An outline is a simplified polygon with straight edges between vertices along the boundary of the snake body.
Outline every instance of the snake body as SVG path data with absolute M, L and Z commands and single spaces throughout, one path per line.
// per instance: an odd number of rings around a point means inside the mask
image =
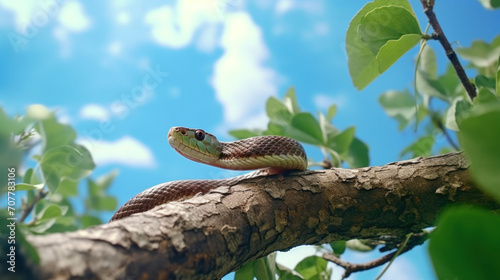
M 305 170 L 307 166 L 307 157 L 301 144 L 293 139 L 281 136 L 258 136 L 231 142 L 219 142 L 215 136 L 200 129 L 193 129 L 182 127 L 172 127 L 168 134 L 168 142 L 178 153 L 191 160 L 226 169 L 241 170 L 267 169 L 269 174 L 276 174 L 288 170 Z M 257 172 L 227 179 L 207 180 L 185 180 L 168 182 L 154 186 L 138 194 L 123 205 L 112 217 L 111 221 L 123 218 L 133 214 L 147 211 L 159 205 L 173 201 L 189 198 L 197 194 L 203 194 L 219 186 L 231 186 L 246 178 L 256 176 Z

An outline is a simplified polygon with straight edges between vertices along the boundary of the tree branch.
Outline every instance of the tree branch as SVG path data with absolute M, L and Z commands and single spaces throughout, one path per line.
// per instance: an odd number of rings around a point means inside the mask
M 52 234 L 44 236 L 28 236 L 28 240 L 38 251 L 42 262 L 38 265 L 32 265 L 35 275 L 42 279 L 98 278 L 115 279 L 121 278 L 206 279 L 220 278 L 224 275 L 239 268 L 246 262 L 261 257 L 278 250 L 286 250 L 301 244 L 321 244 L 335 240 L 347 240 L 355 238 L 372 238 L 376 236 L 402 236 L 433 225 L 438 214 L 443 208 L 451 204 L 470 203 L 497 210 L 500 206 L 474 186 L 467 168 L 468 163 L 460 152 L 439 156 L 391 163 L 384 166 L 355 169 L 342 169 L 296 172 L 286 175 L 259 177 L 243 180 L 234 185 L 219 187 L 206 194 L 183 201 L 167 203 L 147 212 L 141 213 L 107 224 L 75 232 Z
M 456 54 L 451 46 L 442 29 L 433 10 L 434 6 L 434 0 L 421 0 L 424 12 L 428 18 L 430 24 L 433 28 L 434 32 L 433 37 L 439 41 L 443 47 L 448 58 L 452 64 L 458 76 L 461 81 L 471 100 L 473 100 L 476 96 L 476 90 L 475 86 L 471 83 L 466 74 Z
M 362 271 L 368 270 L 382 265 L 391 261 L 396 255 L 396 254 L 401 255 L 409 251 L 415 247 L 421 245 L 428 239 L 429 235 L 427 232 L 422 232 L 418 233 L 414 233 L 408 241 L 405 247 L 401 251 L 397 250 L 391 253 L 385 255 L 379 258 L 369 262 L 361 264 L 355 264 L 347 262 L 341 259 L 333 254 L 328 253 L 324 253 L 322 256 L 323 258 L 336 264 L 344 268 L 345 270 L 344 274 L 342 275 L 342 279 L 349 277 L 352 273 Z

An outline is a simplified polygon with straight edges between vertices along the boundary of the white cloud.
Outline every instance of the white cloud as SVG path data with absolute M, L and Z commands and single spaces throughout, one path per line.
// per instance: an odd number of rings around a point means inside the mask
M 283 14 L 293 9 L 296 4 L 295 3 L 293 0 L 280 0 L 276 2 L 275 10 L 278 15 Z
M 147 168 L 154 167 L 156 163 L 153 154 L 149 148 L 136 139 L 129 136 L 125 136 L 115 141 L 106 141 L 87 138 L 81 138 L 78 142 L 83 144 L 91 152 L 95 162 L 99 165 L 114 164 L 119 164 L 134 167 L 140 167 Z
M 211 1 L 201 0 L 179 0 L 175 6 L 165 5 L 159 8 L 154 9 L 146 14 L 145 19 L 146 24 L 150 25 L 153 39 L 161 45 L 171 48 L 181 48 L 187 46 L 192 42 L 195 32 L 203 25 L 214 24 L 220 21 L 217 10 Z
M 303 11 L 308 13 L 315 14 L 319 13 L 324 10 L 323 3 L 320 1 L 315 0 L 313 1 L 308 1 L 286 0 L 280 0 L 276 2 L 275 9 L 275 13 L 278 15 L 282 15 L 295 10 Z
M 108 51 L 111 55 L 116 56 L 120 55 L 122 52 L 123 46 L 121 42 L 115 41 L 108 45 Z
M 118 13 L 117 14 L 115 18 L 116 22 L 120 25 L 127 25 L 130 21 L 130 17 L 129 13 L 123 11 Z
M 91 26 L 91 22 L 87 15 L 86 15 L 84 11 L 83 6 L 80 2 L 72 1 L 67 3 L 61 8 L 58 19 L 61 25 L 65 28 L 71 31 L 76 32 L 81 32 L 87 30 Z
M 81 118 L 101 121 L 105 121 L 109 119 L 109 114 L 107 110 L 103 106 L 96 104 L 88 104 L 84 106 L 80 110 L 79 114 Z
M 214 73 L 212 77 L 211 82 L 215 90 L 217 100 L 222 104 L 224 113 L 225 123 L 229 125 L 241 124 L 241 122 L 262 114 L 265 101 L 269 96 L 276 95 L 279 76 L 275 71 L 265 65 L 269 55 L 267 48 L 263 40 L 260 28 L 256 25 L 247 13 L 241 12 L 237 12 L 227 15 L 222 36 L 221 43 L 224 53 L 216 62 L 214 66 Z
M 217 46 L 219 37 L 219 28 L 216 27 L 218 26 L 211 24 L 213 25 L 208 25 L 201 28 L 201 32 L 196 41 L 196 45 L 199 50 L 207 53 L 212 52 Z
M 21 33 L 25 33 L 31 18 L 34 11 L 37 7 L 37 0 L 18 1 L 4 0 L 0 0 L 0 6 L 5 10 L 10 10 L 14 14 L 16 30 Z
M 338 108 L 339 107 L 345 107 L 346 105 L 346 98 L 341 94 L 332 95 L 330 94 L 317 94 L 313 96 L 313 101 L 317 109 L 324 110 L 328 109 L 331 105 L 336 104 Z

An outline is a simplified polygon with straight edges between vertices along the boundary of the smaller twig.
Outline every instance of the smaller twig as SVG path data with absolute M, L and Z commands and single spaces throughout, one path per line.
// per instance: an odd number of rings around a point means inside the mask
M 448 142 L 455 150 L 455 151 L 459 151 L 460 149 L 456 143 L 453 140 L 448 132 L 448 131 L 444 126 L 441 120 L 439 119 L 435 119 L 433 120 L 437 127 L 441 130 Z
M 361 264 L 355 264 L 344 261 L 338 257 L 333 254 L 329 253 L 324 253 L 322 256 L 324 259 L 332 262 L 340 266 L 345 269 L 345 270 L 342 276 L 342 280 L 348 277 L 354 272 L 365 271 L 382 265 L 391 261 L 395 256 L 400 255 L 409 251 L 415 247 L 424 243 L 429 237 L 429 233 L 425 231 L 418 233 L 413 233 L 406 243 L 406 245 L 401 249 L 383 256 L 379 258 L 369 262 Z
M 476 90 L 475 86 L 471 83 L 466 74 L 456 54 L 451 46 L 442 29 L 433 10 L 434 5 L 434 1 L 425 0 L 421 0 L 422 5 L 425 13 L 428 18 L 430 24 L 434 30 L 433 39 L 437 39 L 443 47 L 447 56 L 450 61 L 469 96 L 472 101 L 476 96 Z
M 39 191 L 33 200 L 32 203 L 28 204 L 24 204 L 22 207 L 21 215 L 19 219 L 20 224 L 21 223 L 25 222 L 24 221 L 31 212 L 35 205 L 49 193 L 46 191 L 42 189 L 42 190 Z

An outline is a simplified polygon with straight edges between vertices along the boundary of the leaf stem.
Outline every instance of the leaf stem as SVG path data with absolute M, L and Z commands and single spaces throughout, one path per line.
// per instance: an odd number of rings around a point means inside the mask
M 430 25 L 434 28 L 434 33 L 432 37 L 440 42 L 444 49 L 448 58 L 451 62 L 457 74 L 469 96 L 472 101 L 477 95 L 476 91 L 476 87 L 471 83 L 466 74 L 456 54 L 451 46 L 442 29 L 433 10 L 434 6 L 434 1 L 425 0 L 421 0 L 424 12 L 428 18 Z

